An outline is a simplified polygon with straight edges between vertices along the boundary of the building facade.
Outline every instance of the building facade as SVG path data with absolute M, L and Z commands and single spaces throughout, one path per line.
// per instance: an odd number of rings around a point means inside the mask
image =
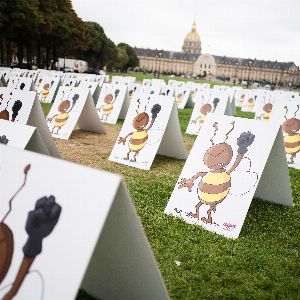
M 136 52 L 139 59 L 139 69 L 150 72 L 169 73 L 179 75 L 186 75 L 197 76 L 212 80 L 220 79 L 235 82 L 244 81 L 267 82 L 272 84 L 295 85 L 300 85 L 300 72 L 299 67 L 292 62 L 286 62 L 268 61 L 253 59 L 247 59 L 206 54 L 201 54 L 201 40 L 196 28 L 196 24 L 193 22 L 192 30 L 186 36 L 182 48 L 182 52 L 148 49 L 140 48 L 136 48 Z

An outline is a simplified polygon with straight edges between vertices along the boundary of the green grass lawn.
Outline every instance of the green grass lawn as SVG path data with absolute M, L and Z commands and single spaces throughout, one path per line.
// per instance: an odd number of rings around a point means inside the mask
M 290 168 L 290 173 L 295 207 L 289 208 L 254 199 L 252 203 L 239 238 L 234 241 L 210 232 L 198 226 L 187 225 L 184 221 L 162 214 L 169 199 L 185 162 L 158 155 L 150 171 L 144 171 L 109 162 L 103 169 L 120 174 L 124 177 L 146 233 L 161 271 L 171 298 L 176 299 L 300 299 L 300 261 L 299 257 L 300 243 L 300 171 Z M 180 123 L 185 142 L 192 144 L 195 138 L 184 133 L 191 114 L 191 109 L 179 110 Z M 80 290 L 77 299 L 84 300 L 93 299 Z M 253 118 L 253 114 L 246 114 L 237 109 L 237 115 L 241 117 Z M 45 112 L 49 110 L 50 105 L 42 105 Z M 175 261 L 180 261 L 181 265 L 177 266 Z M 116 126 L 121 127 L 119 122 Z
M 190 78 L 190 79 L 179 77 L 172 77 L 164 75 L 161 75 L 160 78 L 166 81 L 167 84 L 168 80 L 186 81 L 191 81 L 199 83 L 209 83 L 211 86 L 216 85 L 222 85 L 233 86 L 233 84 L 221 82 L 216 82 L 210 81 L 203 79 L 194 79 Z M 154 77 L 154 75 L 149 73 L 145 74 L 138 72 L 123 73 L 113 72 L 109 72 L 106 74 L 110 76 L 132 76 L 136 77 L 136 81 L 140 83 L 144 80 L 142 79 L 153 79 Z

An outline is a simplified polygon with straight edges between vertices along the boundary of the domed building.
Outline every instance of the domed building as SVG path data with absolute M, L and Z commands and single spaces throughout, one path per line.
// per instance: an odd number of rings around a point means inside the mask
M 135 48 L 137 55 L 139 59 L 139 68 L 147 71 L 154 72 L 180 74 L 187 74 L 191 75 L 194 71 L 194 64 L 199 56 L 201 52 L 201 44 L 200 37 L 196 29 L 196 23 L 194 22 L 192 26 L 192 30 L 186 36 L 182 48 L 182 52 L 170 51 L 154 49 Z
M 201 42 L 200 37 L 196 30 L 196 24 L 194 21 L 191 32 L 189 32 L 186 36 L 184 40 L 184 43 L 182 48 L 182 52 L 186 53 L 190 53 L 201 54 Z
M 300 85 L 300 72 L 299 67 L 292 62 L 267 61 L 254 59 L 247 59 L 207 54 L 201 54 L 201 40 L 196 28 L 196 24 L 194 21 L 191 31 L 185 37 L 181 52 L 160 50 L 156 49 L 135 48 L 139 61 L 139 69 L 145 71 L 181 75 L 199 76 L 209 80 L 217 80 L 219 79 L 233 82 L 244 81 L 260 81 L 275 84 L 293 84 Z

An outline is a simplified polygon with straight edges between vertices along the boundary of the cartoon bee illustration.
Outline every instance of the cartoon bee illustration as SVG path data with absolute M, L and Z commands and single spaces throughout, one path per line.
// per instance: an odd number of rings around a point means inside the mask
M 197 93 L 198 89 L 194 89 L 196 90 L 192 90 L 191 93 L 191 97 L 194 101 L 194 99 Z
M 148 138 L 148 132 L 152 127 L 156 119 L 158 114 L 161 110 L 161 106 L 158 104 L 154 105 L 151 110 L 152 118 L 150 123 L 148 127 L 146 128 L 149 122 L 149 115 L 145 112 L 150 99 L 149 96 L 147 105 L 145 107 L 144 112 L 138 113 L 139 108 L 140 104 L 140 99 L 137 100 L 138 106 L 136 112 L 137 114 L 133 121 L 132 126 L 136 131 L 128 133 L 125 137 L 119 137 L 118 144 L 122 144 L 125 145 L 128 137 L 131 137 L 128 144 L 129 150 L 124 160 L 129 160 L 131 152 L 134 153 L 133 159 L 130 160 L 132 162 L 136 162 L 136 159 L 140 151 L 146 146 Z
M 273 105 L 269 100 L 266 104 L 266 102 L 264 98 L 263 113 L 256 118 L 256 119 L 265 121 L 269 121 L 273 107 Z
M 11 300 L 16 296 L 22 285 L 26 277 L 30 273 L 30 269 L 36 258 L 42 251 L 42 240 L 51 234 L 59 219 L 62 209 L 60 205 L 55 202 L 55 197 L 53 196 L 48 197 L 44 196 L 37 201 L 34 209 L 28 213 L 25 229 L 28 235 L 28 239 L 23 248 L 24 257 L 21 263 L 15 279 L 9 290 L 1 300 Z M 10 268 L 13 257 L 14 249 L 14 237 L 13 232 L 5 222 L 12 210 L 12 203 L 26 185 L 27 176 L 31 166 L 27 165 L 24 169 L 24 180 L 22 184 L 9 201 L 9 209 L 0 223 L 0 287 Z
M 55 127 L 57 130 L 55 134 L 58 134 L 61 129 L 67 122 L 69 118 L 69 115 L 73 109 L 76 103 L 79 98 L 79 94 L 75 94 L 72 99 L 72 107 L 70 100 L 68 100 L 69 97 L 72 91 L 71 89 L 67 97 L 64 97 L 64 91 L 63 94 L 62 99 L 60 104 L 59 104 L 57 109 L 59 113 L 54 115 L 53 117 L 47 118 L 47 122 L 51 123 L 54 118 L 54 125 L 51 131 L 52 135 L 54 133 Z
M 245 99 L 245 94 L 242 94 L 239 100 L 239 106 L 242 107 Z
M 299 105 L 297 105 L 297 109 L 294 114 L 293 118 L 288 119 L 287 116 L 288 112 L 288 108 L 286 105 L 284 108 L 286 112 L 284 116 L 285 120 L 281 126 L 282 127 L 282 131 L 286 134 L 284 138 L 285 151 L 287 155 L 290 155 L 290 159 L 287 164 L 294 164 L 294 160 L 296 156 L 300 150 L 300 121 L 296 116 L 299 110 Z
M 51 81 L 50 85 L 49 83 L 44 84 L 43 89 L 42 93 L 41 91 L 41 95 L 40 99 L 41 101 L 45 101 L 46 99 L 49 95 L 50 90 L 54 82 L 55 81 Z
M 179 105 L 181 103 L 186 92 L 187 91 L 183 91 L 183 93 L 181 92 L 176 95 L 176 104 Z
M 252 112 L 254 108 L 255 105 L 254 100 L 252 97 L 250 97 L 247 102 L 247 107 L 249 112 Z
M 39 78 L 35 84 L 36 91 L 38 89 L 42 81 L 42 78 L 40 78 L 40 80 Z
M 204 164 L 211 170 L 207 172 L 199 172 L 189 179 L 183 178 L 178 182 L 179 186 L 178 189 L 187 188 L 189 192 L 191 192 L 195 183 L 194 183 L 199 177 L 201 178 L 197 190 L 199 202 L 195 205 L 195 212 L 190 212 L 188 216 L 199 219 L 199 210 L 202 205 L 208 205 L 207 217 L 202 217 L 201 221 L 208 224 L 213 224 L 212 212 L 216 212 L 217 205 L 224 201 L 229 193 L 231 186 L 231 173 L 238 167 L 249 147 L 254 142 L 255 136 L 250 132 L 244 132 L 237 138 L 238 152 L 235 161 L 231 167 L 227 168 L 233 157 L 233 151 L 231 146 L 226 142 L 230 134 L 234 130 L 235 122 L 234 120 L 230 131 L 226 133 L 226 138 L 224 142 L 216 144 L 214 144 L 213 139 L 216 135 L 218 130 L 218 123 L 214 122 L 214 135 L 210 140 L 212 145 L 205 153 L 203 159 Z
M 4 110 L 0 111 L 0 119 L 10 121 L 15 122 L 20 110 L 21 110 L 22 106 L 22 101 L 20 100 L 16 100 L 13 105 L 12 108 L 12 115 L 9 114 L 11 113 L 7 110 L 8 108 L 9 102 L 11 101 L 12 97 L 12 91 L 10 94 L 10 97 L 6 104 L 6 106 Z M 3 96 L 1 93 L 0 98 L 0 106 L 3 102 Z
M 220 100 L 219 98 L 214 98 L 213 102 L 213 106 L 209 103 L 203 104 L 200 108 L 200 114 L 202 114 L 191 122 L 193 124 L 197 124 L 198 120 L 199 122 L 199 127 L 202 127 L 203 123 L 204 123 L 206 118 L 209 113 L 214 113 Z
M 134 89 L 130 89 L 128 93 L 129 95 L 129 100 L 131 100 L 135 92 L 136 92 L 137 86 L 135 86 Z
M 108 93 L 104 98 L 104 104 L 97 109 L 97 110 L 100 114 L 101 110 L 102 112 L 100 119 L 103 120 L 107 121 L 107 120 L 109 116 L 113 111 L 114 106 L 113 106 L 119 94 L 120 90 L 118 89 L 117 88 L 114 92 L 114 96 L 112 93 Z

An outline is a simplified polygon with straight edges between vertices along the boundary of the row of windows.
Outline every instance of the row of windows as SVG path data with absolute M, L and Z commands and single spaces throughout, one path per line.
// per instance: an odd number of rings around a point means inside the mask
M 209 65 L 203 64 L 205 65 L 201 64 L 200 63 L 200 67 L 201 69 L 204 65 L 204 69 L 208 68 L 209 70 L 211 67 L 211 65 Z
M 200 44 L 198 43 L 190 42 L 186 42 L 185 41 L 184 46 L 199 47 L 200 47 Z

